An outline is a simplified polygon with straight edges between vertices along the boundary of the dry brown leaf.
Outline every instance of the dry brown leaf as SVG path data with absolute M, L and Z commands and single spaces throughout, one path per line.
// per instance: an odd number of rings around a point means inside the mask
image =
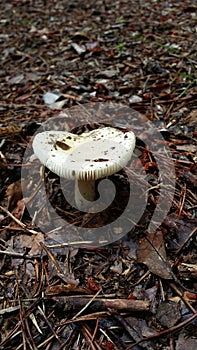
M 8 210 L 12 212 L 15 208 L 17 205 L 17 203 L 20 199 L 21 201 L 22 195 L 21 180 L 18 180 L 13 183 L 12 183 L 7 187 L 6 191 L 6 195 L 8 202 L 7 206 Z M 28 180 L 23 180 L 22 179 L 24 188 L 25 188 L 26 184 L 27 186 L 29 182 Z
M 197 338 L 195 336 L 191 337 L 189 333 L 186 331 L 184 330 L 183 329 L 179 335 L 178 340 L 176 342 L 176 350 L 186 350 L 184 349 L 191 350 L 196 350 L 197 348 Z
M 165 301 L 167 302 L 161 302 L 158 307 L 157 314 L 156 312 L 156 317 L 162 325 L 169 328 L 173 326 L 180 318 L 180 306 L 178 303 L 170 301 Z
M 15 243 L 17 244 L 17 248 L 22 248 L 20 249 L 26 248 L 30 249 L 29 254 L 32 255 L 36 255 L 41 253 L 42 248 L 40 244 L 42 242 L 43 244 L 44 240 L 44 235 L 40 232 L 36 233 L 38 234 L 31 235 L 23 234 L 16 238 Z
M 22 198 L 21 181 L 19 180 L 13 183 L 12 183 L 7 187 L 6 194 L 8 200 L 8 204 L 7 206 L 9 211 L 12 211 L 15 207 L 17 203 L 17 201 L 21 199 Z
M 14 218 L 15 216 L 19 221 L 22 217 L 25 209 L 25 200 L 23 199 L 20 200 L 19 201 L 18 199 L 17 204 L 14 210 L 13 211 Z
M 171 269 L 168 262 L 167 263 L 167 258 L 164 244 L 163 240 L 163 236 L 161 231 L 158 231 L 154 233 L 149 233 L 141 242 L 137 250 L 137 260 L 139 263 L 143 263 L 148 267 L 151 272 L 165 279 L 169 279 L 173 278 L 172 274 Z
M 53 295 L 66 294 L 72 292 L 87 294 L 91 294 L 91 290 L 86 287 L 84 287 L 76 286 L 72 284 L 67 284 L 69 285 L 61 285 L 49 286 L 46 290 L 45 294 L 49 296 Z

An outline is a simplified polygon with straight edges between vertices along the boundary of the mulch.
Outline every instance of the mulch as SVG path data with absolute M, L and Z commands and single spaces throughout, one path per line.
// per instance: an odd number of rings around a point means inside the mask
M 1 49 L 0 74 L 1 93 L 0 112 L 0 343 L 0 349 L 59 349 L 125 350 L 134 349 L 167 350 L 196 349 L 197 256 L 196 251 L 196 153 L 197 81 L 196 32 L 197 8 L 195 0 L 177 1 L 140 1 L 118 0 L 114 2 L 107 0 L 73 1 L 8 1 L 2 0 L 0 4 Z M 109 178 L 118 192 L 109 209 L 97 214 L 82 213 L 75 209 L 65 200 L 60 179 L 48 170 L 42 168 L 34 157 L 24 168 L 24 156 L 32 153 L 31 143 L 35 133 L 49 123 L 57 128 L 68 128 L 78 135 L 87 128 L 91 130 L 108 124 L 124 129 L 129 127 L 137 133 L 135 160 L 127 168 Z M 124 212 L 128 201 L 128 192 L 132 190 L 133 199 L 132 209 L 140 215 L 139 220 L 129 217 L 133 227 L 124 235 L 116 229 L 116 236 L 110 232 L 103 237 L 105 245 L 92 240 L 92 228 L 98 228 L 110 223 Z M 151 220 L 156 210 L 166 210 L 165 204 L 171 204 L 159 225 L 153 220 L 156 229 L 149 230 Z M 45 180 L 44 184 L 52 209 L 61 221 L 49 211 L 42 196 L 37 196 L 41 187 L 41 174 Z M 77 228 L 86 228 L 84 237 L 59 225 L 65 219 Z M 152 150 L 146 145 L 155 136 L 156 149 Z M 159 156 L 164 146 L 171 156 Z M 69 182 L 65 182 L 66 192 L 71 191 Z M 162 162 L 162 170 L 157 162 L 159 158 Z M 136 127 L 135 118 L 141 123 Z M 151 134 L 152 125 L 156 133 Z

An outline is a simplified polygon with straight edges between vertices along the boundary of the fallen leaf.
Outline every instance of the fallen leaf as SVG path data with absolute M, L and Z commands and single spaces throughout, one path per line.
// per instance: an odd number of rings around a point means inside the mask
M 21 180 L 19 180 L 12 183 L 8 186 L 6 190 L 6 194 L 8 202 L 7 206 L 9 211 L 13 211 L 16 207 L 17 206 L 17 202 L 21 200 L 22 196 Z M 28 180 L 23 180 L 23 183 L 24 189 L 28 183 Z M 20 203 L 19 204 L 20 206 Z
M 195 302 L 197 301 L 197 294 L 186 291 L 184 293 L 184 298 L 192 302 L 192 301 Z
M 74 284 L 69 284 L 67 285 L 60 285 L 50 286 L 46 289 L 45 294 L 48 296 L 63 294 L 74 293 L 91 294 L 91 292 L 88 288 L 72 285 Z
M 84 40 L 90 39 L 89 38 L 86 32 L 84 31 L 77 31 L 73 36 L 73 38 L 80 40 L 81 40 L 85 39 Z
M 122 274 L 122 270 L 123 270 L 122 266 L 122 262 L 118 262 L 116 261 L 113 266 L 109 267 L 111 268 L 109 269 L 115 273 L 120 274 Z
M 41 253 L 42 248 L 40 244 L 42 242 L 43 244 L 44 240 L 44 236 L 41 232 L 37 232 L 39 233 L 32 235 L 22 234 L 19 236 L 15 238 L 15 245 L 17 248 L 18 249 L 30 249 L 29 254 L 32 255 L 37 255 Z
M 76 43 L 72 43 L 71 45 L 74 50 L 80 55 L 86 52 L 86 47 L 83 45 L 79 45 Z
M 17 201 L 17 204 L 13 211 L 14 218 L 15 216 L 19 221 L 22 217 L 25 209 L 25 200 L 23 199 L 21 199 Z
M 170 301 L 166 301 L 168 302 L 161 302 L 159 305 L 156 315 L 156 317 L 162 325 L 169 328 L 173 326 L 179 319 L 181 315 L 180 314 L 180 307 L 178 303 Z
M 173 278 L 172 272 L 170 267 L 167 261 L 167 258 L 164 244 L 163 240 L 163 236 L 161 231 L 156 231 L 158 232 L 148 234 L 141 242 L 137 250 L 137 259 L 138 263 L 143 263 L 148 267 L 151 272 L 165 279 L 169 279 Z
M 197 348 L 197 338 L 195 337 L 191 337 L 187 332 L 183 330 L 179 335 L 178 339 L 176 343 L 176 350 L 186 350 L 184 349 L 191 350 L 196 350 Z
M 110 341 L 105 341 L 104 346 L 104 350 L 114 350 L 115 349 L 114 344 Z
M 140 97 L 136 95 L 134 95 L 129 98 L 129 103 L 132 103 L 130 104 L 135 103 L 142 102 L 143 99 Z
M 44 93 L 43 97 L 44 103 L 49 105 L 55 102 L 60 96 L 60 94 L 59 93 L 47 92 L 45 93 Z
M 118 75 L 119 73 L 119 71 L 117 70 L 106 70 L 99 72 L 97 75 L 97 77 L 100 77 L 111 78 Z
M 99 291 L 100 288 L 99 287 L 96 282 L 95 282 L 93 277 L 89 277 L 87 283 L 88 288 L 92 291 L 96 292 Z
M 12 85 L 16 84 L 20 84 L 23 80 L 24 78 L 24 74 L 19 74 L 21 75 L 18 75 L 8 80 L 8 84 Z

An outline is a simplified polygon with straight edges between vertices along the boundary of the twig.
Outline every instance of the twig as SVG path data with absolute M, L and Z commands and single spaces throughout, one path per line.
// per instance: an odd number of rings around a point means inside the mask
M 79 322 L 89 321 L 94 320 L 99 318 L 103 318 L 107 316 L 108 314 L 109 316 L 109 312 L 107 311 L 102 311 L 98 312 L 95 312 L 90 314 L 84 315 L 81 316 L 75 319 L 74 322 L 74 323 Z M 59 327 L 67 325 L 71 323 L 73 323 L 73 320 L 72 319 L 64 321 L 59 324 Z
M 93 298 L 89 300 L 85 305 L 73 318 L 73 320 L 79 316 L 80 316 L 83 311 L 89 307 L 87 306 L 91 306 L 90 305 L 95 299 L 99 294 L 101 292 L 100 288 L 97 293 L 92 297 Z
M 197 230 L 197 228 L 194 228 L 191 232 L 187 237 L 180 247 L 177 251 L 176 254 L 178 255 L 187 243 L 195 233 Z
M 24 320 L 26 328 L 28 333 L 28 337 L 27 338 L 29 346 L 33 349 L 31 350 L 37 350 L 37 348 L 32 335 L 30 330 L 30 326 L 29 323 L 27 319 Z M 32 345 L 31 347 L 30 341 L 31 340 Z M 31 339 L 28 339 L 29 338 Z
M 14 220 L 17 224 L 30 233 L 34 234 L 38 234 L 38 232 L 34 230 L 30 229 L 27 228 L 26 224 L 23 223 L 18 219 L 9 211 L 1 206 L 0 205 L 0 210 L 1 210 L 7 214 L 8 216 L 12 218 L 12 220 Z
M 141 300 L 116 299 L 95 298 L 95 300 L 91 299 L 91 303 L 88 308 L 95 310 L 93 311 L 100 310 L 112 309 L 119 310 L 126 312 L 150 312 L 151 310 L 151 301 Z M 64 312 L 68 309 L 76 309 L 84 307 L 88 303 L 90 302 L 90 298 L 86 297 L 88 296 L 83 297 L 75 296 L 63 296 L 59 297 L 53 297 L 52 299 L 62 304 L 64 304 Z
M 25 108 L 27 109 L 31 107 L 35 108 L 39 108 L 41 109 L 46 108 L 47 110 L 47 105 L 43 104 L 17 104 L 12 103 L 10 104 L 6 104 L 0 103 L 0 107 L 4 107 L 8 108 L 12 109 L 11 108 L 15 109 L 20 108 Z
M 0 310 L 0 315 L 3 315 L 7 313 L 15 312 L 15 311 L 20 309 L 20 306 L 19 305 L 15 306 L 6 308 Z
M 96 336 L 96 334 L 98 330 L 99 323 L 98 319 L 96 319 L 96 323 L 94 331 L 92 337 L 92 342 Z
M 69 99 L 76 101 L 79 101 L 80 103 L 81 98 L 73 95 L 67 94 L 61 94 L 61 96 L 62 96 Z M 80 105 L 81 107 L 81 104 Z
M 19 311 L 21 325 L 22 337 L 23 345 L 23 349 L 25 350 L 27 349 L 26 344 L 25 328 L 24 317 L 24 313 L 20 298 L 18 295 L 19 308 L 20 312 Z M 18 281 L 16 278 L 17 284 L 18 287 Z
M 126 348 L 125 350 L 129 350 L 135 347 L 139 344 L 143 342 L 148 341 L 152 339 L 155 339 L 164 335 L 169 334 L 183 327 L 193 321 L 197 317 L 197 313 L 193 315 L 188 319 L 168 329 L 166 329 L 158 333 L 144 338 L 139 340 L 139 341 Z
M 185 304 L 190 310 L 193 314 L 196 314 L 197 313 L 196 311 L 188 301 L 189 300 L 185 299 L 181 292 L 175 284 L 171 282 L 170 284 L 169 282 L 169 284 L 173 290 L 177 293 L 178 297 L 179 295 L 180 297 Z
M 56 269 L 59 274 L 64 275 L 64 271 L 63 270 L 56 259 L 55 259 L 53 255 L 47 247 L 41 242 L 40 244 L 41 246 L 45 251 L 47 255 Z
M 17 331 L 18 331 L 21 326 L 22 322 L 20 319 L 15 326 L 14 329 L 11 330 L 0 343 L 0 347 L 2 347 L 10 338 L 15 336 Z M 40 302 L 40 298 L 38 298 L 29 308 L 23 316 L 23 320 L 29 317 L 29 316 L 32 312 L 32 311 L 36 305 Z
M 186 196 L 186 189 L 187 191 L 186 185 L 184 185 L 183 190 L 183 195 L 180 201 L 181 202 L 180 205 L 178 216 L 179 219 L 181 216 L 181 215 L 183 208 Z
M 24 224 L 18 219 L 10 212 L 6 209 L 1 206 L 0 205 L 0 210 L 2 210 L 4 212 L 10 217 L 20 226 L 23 228 L 24 228 L 27 226 Z
M 122 316 L 117 314 L 118 315 L 114 315 L 114 318 L 124 327 L 126 331 L 130 334 L 131 338 L 138 342 L 139 341 L 141 340 L 139 335 L 134 326 L 133 328 L 132 325 L 127 322 Z M 152 348 L 151 344 L 147 344 L 148 346 L 146 348 L 150 349 L 148 350 L 153 350 L 153 346 Z M 142 346 L 144 347 L 146 346 Z
M 82 328 L 83 334 L 87 341 L 90 345 L 92 349 L 93 350 L 102 350 L 97 341 L 95 340 L 93 340 L 93 336 L 90 332 L 86 325 L 82 326 Z
M 106 339 L 112 343 L 114 347 L 114 349 L 118 350 L 118 349 L 112 340 L 105 331 L 101 328 L 99 328 L 100 332 L 106 337 Z
M 84 337 L 86 340 L 88 344 L 91 348 L 93 350 L 97 350 L 97 349 L 94 345 L 91 339 L 91 335 L 90 332 L 88 332 L 87 328 L 84 326 L 82 326 L 82 330 Z
M 11 251 L 7 250 L 0 250 L 0 254 L 4 254 L 10 256 L 14 256 L 12 257 L 18 258 L 31 259 L 40 258 L 40 256 L 38 255 L 29 255 L 25 253 L 18 253 L 12 250 Z
M 61 345 L 62 343 L 62 342 L 55 331 L 54 330 L 51 324 L 47 318 L 45 314 L 41 308 L 42 307 L 38 306 L 38 309 L 40 313 L 44 319 L 50 329 L 54 336 Z

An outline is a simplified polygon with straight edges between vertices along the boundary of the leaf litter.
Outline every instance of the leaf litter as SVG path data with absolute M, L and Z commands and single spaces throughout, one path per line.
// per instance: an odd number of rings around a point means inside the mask
M 196 349 L 196 274 L 197 269 L 196 240 L 196 120 L 197 112 L 196 66 L 196 2 L 192 0 L 163 2 L 148 0 L 144 2 L 121 0 L 112 3 L 108 1 L 36 1 L 4 1 L 0 3 L 1 49 L 0 80 L 1 86 L 0 121 L 0 206 L 0 315 L 1 333 L 0 340 L 2 349 L 62 348 L 69 349 L 158 349 Z M 122 240 L 103 247 L 77 249 L 54 243 L 54 233 L 48 238 L 37 227 L 25 209 L 26 201 L 33 201 L 33 197 L 22 199 L 20 185 L 20 171 L 25 148 L 40 124 L 70 107 L 88 102 L 102 102 L 106 101 L 121 102 L 140 112 L 156 124 L 171 151 L 176 170 L 176 191 L 170 211 L 162 224 L 156 232 L 147 234 L 147 225 L 157 202 L 158 194 L 157 166 L 143 144 L 136 144 L 141 153 L 140 160 L 146 170 L 148 182 L 151 188 L 148 192 L 148 206 L 138 224 Z M 58 179 L 47 173 L 48 192 L 61 214 L 66 212 L 59 191 Z M 82 217 L 66 208 L 69 218 L 80 225 L 89 222 L 90 227 L 108 217 Z M 37 190 L 27 181 L 32 193 Z M 43 203 L 38 203 L 39 210 Z

